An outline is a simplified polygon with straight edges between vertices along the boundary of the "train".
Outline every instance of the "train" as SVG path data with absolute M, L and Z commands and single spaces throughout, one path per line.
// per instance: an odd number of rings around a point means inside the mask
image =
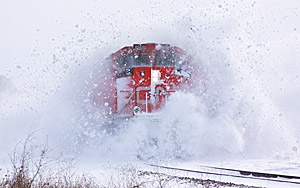
M 107 114 L 115 117 L 124 116 L 128 117 L 137 116 L 144 114 L 150 114 L 157 113 L 165 106 L 166 102 L 171 95 L 176 92 L 184 89 L 191 79 L 191 72 L 190 67 L 191 57 L 182 48 L 168 44 L 144 43 L 142 44 L 134 44 L 131 46 L 126 46 L 111 54 L 106 62 L 109 68 L 107 68 L 107 76 L 103 79 L 101 94 L 102 97 L 98 97 L 98 102 L 107 109 L 108 109 Z

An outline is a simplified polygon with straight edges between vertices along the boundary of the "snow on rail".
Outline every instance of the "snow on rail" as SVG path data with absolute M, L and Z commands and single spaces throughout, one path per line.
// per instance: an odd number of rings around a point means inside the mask
M 220 176 L 224 176 L 236 178 L 249 179 L 259 180 L 277 182 L 283 183 L 296 184 L 300 185 L 300 178 L 299 176 L 284 175 L 280 174 L 266 173 L 251 171 L 240 170 L 227 168 L 222 168 L 202 165 L 203 168 L 209 169 L 220 170 L 218 171 L 210 172 L 209 170 L 205 171 L 206 170 L 194 170 L 185 168 L 181 168 L 166 166 L 151 164 L 147 164 L 153 167 L 156 167 L 171 170 L 181 171 L 199 174 L 215 175 Z M 299 181 L 290 181 L 286 179 L 290 179 L 299 180 Z M 231 172 L 233 173 L 228 173 Z

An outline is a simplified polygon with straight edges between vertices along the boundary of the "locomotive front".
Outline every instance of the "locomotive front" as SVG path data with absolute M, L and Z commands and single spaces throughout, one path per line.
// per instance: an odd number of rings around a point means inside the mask
M 125 47 L 116 52 L 111 55 L 111 59 L 113 67 L 115 87 L 114 97 L 115 99 L 112 111 L 119 115 L 128 115 L 130 116 L 142 113 L 152 113 L 156 112 L 163 107 L 166 100 L 172 93 L 183 88 L 183 86 L 190 80 L 189 65 L 190 57 L 180 48 L 166 44 L 159 44 L 149 43 L 147 44 L 136 44 L 132 46 Z

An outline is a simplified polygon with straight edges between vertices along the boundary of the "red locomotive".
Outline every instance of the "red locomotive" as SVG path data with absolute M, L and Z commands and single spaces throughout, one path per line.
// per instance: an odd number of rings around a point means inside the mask
M 109 114 L 114 115 L 128 115 L 130 116 L 142 113 L 152 113 L 158 111 L 164 104 L 167 98 L 174 92 L 182 88 L 190 79 L 189 66 L 190 56 L 187 55 L 186 52 L 178 47 L 167 44 L 162 44 L 148 43 L 146 44 L 135 44 L 131 46 L 124 47 L 111 55 L 109 59 L 111 66 L 110 71 L 112 71 L 113 78 L 106 79 L 105 85 L 110 88 L 105 91 L 102 90 L 102 93 L 106 93 L 101 100 L 105 107 L 109 107 Z

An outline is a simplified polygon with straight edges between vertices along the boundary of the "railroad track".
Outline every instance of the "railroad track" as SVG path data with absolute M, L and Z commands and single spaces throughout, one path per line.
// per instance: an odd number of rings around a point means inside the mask
M 258 186 L 244 185 L 246 184 L 228 182 L 220 181 L 215 180 L 198 178 L 181 176 L 171 175 L 165 173 L 161 173 L 150 171 L 140 171 L 140 175 L 145 176 L 151 176 L 151 177 L 155 176 L 162 182 L 167 182 L 172 180 L 176 180 L 177 184 L 179 179 L 180 183 L 178 184 L 184 184 L 189 185 L 189 184 L 193 185 L 190 187 L 195 187 L 195 185 L 203 185 L 200 187 L 222 187 L 241 188 L 265 188 L 267 187 Z
M 161 165 L 147 164 L 148 165 L 159 168 L 178 171 L 188 172 L 192 173 L 201 174 L 213 175 L 230 177 L 246 179 L 252 179 L 257 180 L 268 181 L 284 183 L 296 184 L 300 185 L 300 177 L 298 176 L 286 175 L 270 173 L 257 172 L 255 171 L 242 170 L 227 168 L 222 168 L 218 167 L 201 165 L 200 167 L 207 169 L 207 170 L 193 170 L 189 169 L 181 168 L 166 166 Z M 212 172 L 208 170 L 219 170 L 218 172 Z M 297 180 L 295 181 L 290 181 L 292 180 Z M 232 174 L 228 173 L 231 172 Z

